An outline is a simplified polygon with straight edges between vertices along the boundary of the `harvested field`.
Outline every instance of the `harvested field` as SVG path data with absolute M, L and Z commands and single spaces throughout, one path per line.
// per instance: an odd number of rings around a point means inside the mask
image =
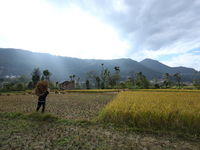
M 76 120 L 77 119 L 85 119 L 90 120 L 94 117 L 97 116 L 97 112 L 107 105 L 114 97 L 116 93 L 75 93 L 57 94 L 51 93 L 47 96 L 46 101 L 46 103 L 45 112 L 50 113 L 56 116 L 66 119 Z M 9 97 L 5 96 L 1 96 L 0 107 L 0 112 L 21 112 L 26 114 L 35 111 L 37 106 L 38 96 L 34 95 L 35 96 L 29 95 L 19 95 L 9 94 L 10 95 Z

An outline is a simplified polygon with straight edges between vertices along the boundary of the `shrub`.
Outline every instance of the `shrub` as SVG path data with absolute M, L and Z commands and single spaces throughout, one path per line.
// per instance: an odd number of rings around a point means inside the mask
M 17 83 L 16 87 L 15 87 L 17 91 L 22 91 L 23 90 L 23 86 L 22 83 Z

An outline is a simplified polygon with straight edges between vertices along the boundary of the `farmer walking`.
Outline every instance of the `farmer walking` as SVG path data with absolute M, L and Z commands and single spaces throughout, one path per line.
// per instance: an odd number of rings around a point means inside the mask
M 37 113 L 40 108 L 42 104 L 43 107 L 42 110 L 42 113 L 44 113 L 45 106 L 46 98 L 49 93 L 50 89 L 48 88 L 49 89 L 44 92 L 46 93 L 41 94 L 38 99 Z

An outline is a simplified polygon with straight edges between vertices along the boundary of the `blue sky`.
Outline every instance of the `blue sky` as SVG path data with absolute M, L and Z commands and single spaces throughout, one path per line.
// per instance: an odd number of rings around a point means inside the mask
M 0 0 L 0 17 L 1 21 L 0 28 L 0 47 L 7 48 L 18 48 L 28 50 L 35 52 L 43 52 L 55 55 L 92 59 L 106 59 L 129 58 L 140 61 L 146 58 L 150 58 L 160 61 L 165 64 L 173 67 L 178 66 L 183 66 L 193 68 L 200 71 L 200 8 L 200 0 L 158 0 L 106 0 L 73 0 L 16 0 Z

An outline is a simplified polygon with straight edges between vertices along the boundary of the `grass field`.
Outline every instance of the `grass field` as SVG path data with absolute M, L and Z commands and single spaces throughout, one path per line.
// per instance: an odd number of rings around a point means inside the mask
M 199 109 L 199 98 L 200 96 L 198 92 L 150 92 L 139 90 L 141 91 L 124 92 L 116 93 L 118 92 L 90 93 L 75 93 L 55 94 L 52 92 L 47 96 L 45 113 L 35 112 L 37 105 L 37 96 L 29 94 L 17 93 L 10 93 L 7 97 L 7 93 L 3 93 L 0 97 L 0 149 L 85 149 L 166 149 L 199 149 L 198 142 L 200 138 L 199 133 L 195 134 L 189 130 L 187 132 L 183 131 L 179 132 L 174 128 L 168 132 L 167 128 L 156 128 L 153 131 L 151 127 L 157 127 L 152 121 L 146 122 L 144 112 L 142 118 L 139 114 L 140 110 L 139 107 L 148 108 L 146 112 L 151 112 L 157 103 L 160 108 L 156 110 L 160 117 L 164 114 L 166 108 L 174 106 L 174 109 L 170 109 L 174 111 L 176 105 L 180 99 L 176 98 L 182 96 L 191 103 L 188 105 L 184 105 L 183 101 L 180 108 L 189 111 L 191 115 Z M 130 121 L 132 112 L 138 112 L 138 121 L 135 123 Z M 152 95 L 157 98 L 164 94 L 168 99 L 151 99 Z M 194 110 L 189 108 L 194 105 L 198 108 Z M 174 100 L 171 106 L 170 103 L 172 102 L 170 97 L 173 97 Z M 147 126 L 141 126 L 143 120 Z M 166 119 L 163 125 L 165 127 L 167 123 Z M 141 106 L 138 105 L 141 101 L 143 102 Z M 113 119 L 113 114 L 109 112 L 115 112 Z M 149 99 L 144 99 L 144 97 L 149 97 Z M 137 106 L 139 106 L 137 111 L 135 111 Z M 192 127 L 196 127 L 199 122 Z M 116 110 L 120 110 L 117 114 Z M 118 119 L 117 124 L 115 119 Z M 137 122 L 140 122 L 138 127 Z M 133 101 L 135 105 L 133 108 Z M 118 102 L 119 99 L 122 103 Z

